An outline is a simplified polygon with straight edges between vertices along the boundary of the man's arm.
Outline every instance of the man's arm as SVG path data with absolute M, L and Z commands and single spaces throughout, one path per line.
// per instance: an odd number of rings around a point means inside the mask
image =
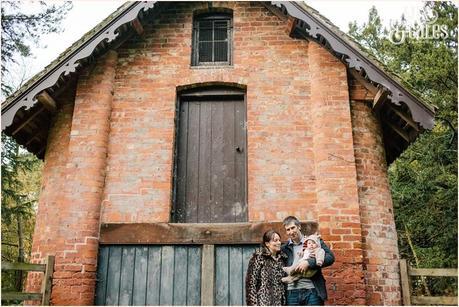
M 324 249 L 325 252 L 324 261 L 321 267 L 326 267 L 331 265 L 334 263 L 335 259 L 334 254 L 324 242 L 321 238 L 320 240 L 322 249 Z M 308 264 L 308 268 L 312 269 L 316 269 L 321 268 L 316 263 L 316 259 L 314 258 L 310 258 L 308 259 L 307 259 L 309 266 Z

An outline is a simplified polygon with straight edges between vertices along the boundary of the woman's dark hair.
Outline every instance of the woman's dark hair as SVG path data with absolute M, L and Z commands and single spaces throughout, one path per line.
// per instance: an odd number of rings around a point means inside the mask
M 270 242 L 273 238 L 276 233 L 279 237 L 280 239 L 280 234 L 274 230 L 272 229 L 267 231 L 266 231 L 263 236 L 262 240 L 261 245 L 262 248 L 267 249 L 266 243 Z

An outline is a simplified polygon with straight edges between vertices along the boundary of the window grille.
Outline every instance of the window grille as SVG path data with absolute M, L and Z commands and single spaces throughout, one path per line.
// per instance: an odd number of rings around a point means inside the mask
M 196 66 L 213 65 L 231 65 L 232 61 L 232 19 L 230 15 L 226 14 L 213 14 L 211 15 L 198 16 L 195 20 L 193 26 L 193 40 L 192 65 Z

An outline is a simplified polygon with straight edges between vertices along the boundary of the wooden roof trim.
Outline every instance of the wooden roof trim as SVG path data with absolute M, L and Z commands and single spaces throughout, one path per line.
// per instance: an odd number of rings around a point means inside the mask
M 417 124 L 411 119 L 409 115 L 404 113 L 401 111 L 390 105 L 388 105 L 389 109 L 390 109 L 402 119 L 409 125 L 418 132 L 419 132 L 419 129 Z
M 14 117 L 18 110 L 24 107 L 28 109 L 37 103 L 37 95 L 56 84 L 62 75 L 67 75 L 74 72 L 79 65 L 78 61 L 91 56 L 97 46 L 101 43 L 107 44 L 115 39 L 120 34 L 116 31 L 125 24 L 135 20 L 141 10 L 146 11 L 154 7 L 156 1 L 143 1 L 141 2 L 134 2 L 121 13 L 112 20 L 95 34 L 91 36 L 74 51 L 63 60 L 59 61 L 51 70 L 31 85 L 26 88 L 24 92 L 14 99 L 9 103 L 2 107 L 2 131 L 12 124 Z
M 138 18 L 136 18 L 130 22 L 132 26 L 135 30 L 139 36 L 142 36 L 144 32 L 144 29 L 141 23 Z
M 54 113 L 57 109 L 57 105 L 55 100 L 48 94 L 46 90 L 37 95 L 37 99 L 46 109 L 52 113 Z
M 358 50 L 336 33 L 330 29 L 330 27 L 307 11 L 302 5 L 292 1 L 285 2 L 281 1 L 270 2 L 280 8 L 284 8 L 287 14 L 302 21 L 296 24 L 303 31 L 307 33 L 313 40 L 318 41 L 323 37 L 327 42 L 327 44 L 334 52 L 345 55 L 348 68 L 353 68 L 357 71 L 364 70 L 370 80 L 379 84 L 386 88 L 391 93 L 387 96 L 396 106 L 403 102 L 408 106 L 411 112 L 413 119 L 426 129 L 432 129 L 434 125 L 434 110 L 422 102 L 410 93 L 406 89 L 380 68 L 373 63 Z
M 40 114 L 46 109 L 45 106 L 42 106 L 29 117 L 12 132 L 12 136 L 16 135 L 19 131 L 30 123 L 36 117 Z
M 388 121 L 385 121 L 388 126 L 400 136 L 409 144 L 412 140 L 408 134 L 408 133 L 403 130 L 402 129 L 398 127 L 394 124 Z
M 346 63 L 348 67 L 360 72 L 364 71 L 370 81 L 380 84 L 390 92 L 388 97 L 394 104 L 399 105 L 402 101 L 408 106 L 414 120 L 420 123 L 424 128 L 432 129 L 434 110 L 407 91 L 395 78 L 390 76 L 369 59 L 350 42 L 342 38 L 344 34 L 333 31 L 333 26 L 324 18 L 317 17 L 302 5 L 295 2 L 285 2 L 273 1 L 274 11 L 285 12 L 288 16 L 298 19 L 296 26 L 310 38 L 329 48 Z M 28 109 L 37 103 L 37 95 L 46 89 L 53 87 L 62 77 L 73 73 L 80 64 L 79 61 L 92 55 L 99 46 L 106 46 L 117 37 L 122 26 L 135 21 L 141 10 L 147 11 L 155 6 L 155 1 L 133 2 L 117 14 L 104 26 L 100 30 L 77 43 L 77 47 L 61 60 L 55 61 L 47 73 L 45 68 L 43 74 L 29 85 L 25 85 L 21 92 L 17 93 L 17 97 L 13 97 L 2 106 L 2 130 L 11 125 L 17 111 L 22 108 Z
M 380 88 L 382 89 L 379 89 L 374 98 L 372 108 L 377 112 L 379 112 L 383 105 L 386 101 L 387 95 L 388 97 L 388 92 L 384 89 Z
M 348 69 L 348 71 L 352 77 L 353 77 L 365 87 L 372 95 L 376 95 L 378 91 L 378 88 L 365 79 L 365 77 L 363 76 L 358 72 L 354 69 Z

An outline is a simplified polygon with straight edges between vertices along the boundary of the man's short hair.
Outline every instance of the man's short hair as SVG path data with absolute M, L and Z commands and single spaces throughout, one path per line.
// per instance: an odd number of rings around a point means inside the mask
M 314 221 L 308 221 L 303 223 L 303 229 L 304 235 L 308 236 L 311 235 L 318 233 L 319 226 L 318 222 Z M 287 216 L 283 221 L 284 228 L 292 223 L 294 223 L 297 227 L 301 228 L 301 222 L 294 216 Z
M 286 217 L 283 221 L 283 223 L 284 227 L 285 227 L 291 224 L 292 223 L 293 223 L 297 226 L 300 227 L 301 225 L 300 221 L 294 216 L 290 216 Z

